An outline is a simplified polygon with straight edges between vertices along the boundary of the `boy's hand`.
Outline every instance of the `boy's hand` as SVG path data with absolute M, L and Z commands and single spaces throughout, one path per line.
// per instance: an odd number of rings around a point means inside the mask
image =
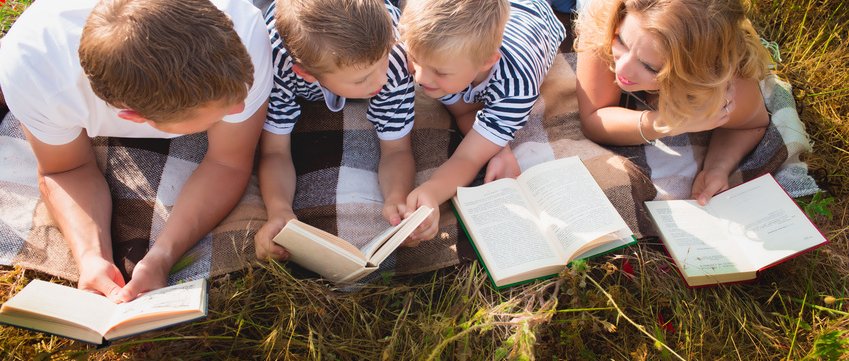
M 506 146 L 489 160 L 484 179 L 485 183 L 504 178 L 517 178 L 521 173 L 521 169 L 516 158 L 509 146 Z
M 389 225 L 395 226 L 399 224 L 403 218 L 406 218 L 407 214 L 407 207 L 405 203 L 403 198 L 400 198 L 396 200 L 388 200 L 384 203 L 382 211 L 382 216 L 391 224 Z
M 92 256 L 80 258 L 79 266 L 80 274 L 77 287 L 83 290 L 103 295 L 115 302 L 119 302 L 118 293 L 125 284 L 123 277 L 115 264 L 101 257 Z
M 120 291 L 117 296 L 118 302 L 127 302 L 133 300 L 143 293 L 167 286 L 167 280 L 173 263 L 169 259 L 169 255 L 163 253 L 152 247 L 142 260 L 137 263 L 132 272 L 132 278 Z
M 706 205 L 714 195 L 729 188 L 728 177 L 729 173 L 719 169 L 704 169 L 698 173 L 694 180 L 692 187 L 692 197 L 702 206 Z
M 269 259 L 282 260 L 288 259 L 289 255 L 285 248 L 273 242 L 272 240 L 289 221 L 297 218 L 292 212 L 281 217 L 276 217 L 268 220 L 255 235 L 255 245 L 256 255 L 258 259 L 263 260 Z
M 409 247 L 416 247 L 421 241 L 431 239 L 435 237 L 438 230 L 440 216 L 439 215 L 439 204 L 436 203 L 431 193 L 427 189 L 427 184 L 423 184 L 412 191 L 407 198 L 407 206 L 408 211 L 405 217 L 421 206 L 426 205 L 432 208 L 433 212 L 428 216 L 402 245 Z

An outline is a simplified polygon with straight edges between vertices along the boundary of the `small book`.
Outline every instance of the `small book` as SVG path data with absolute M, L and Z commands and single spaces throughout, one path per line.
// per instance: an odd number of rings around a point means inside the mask
M 422 206 L 397 225 L 389 228 L 379 234 L 363 246 L 359 248 L 337 236 L 310 225 L 297 220 L 292 220 L 273 238 L 274 242 L 284 247 L 288 251 L 290 260 L 320 275 L 324 278 L 336 283 L 351 283 L 359 280 L 378 269 L 380 264 L 422 223 L 433 210 L 426 206 Z
M 33 280 L 19 292 L 0 307 L 0 323 L 16 326 L 57 335 L 97 345 L 113 340 L 172 325 L 205 317 L 207 313 L 207 294 L 206 281 L 201 279 L 148 292 L 129 302 L 117 304 L 103 296 L 71 287 L 38 280 Z
M 716 195 L 704 207 L 692 200 L 646 201 L 647 209 L 660 234 L 661 239 L 688 286 L 693 287 L 724 283 L 754 280 L 758 272 L 827 243 L 827 240 L 771 175 L 766 174 Z
M 516 179 L 505 178 L 475 187 L 458 187 L 456 196 L 452 200 L 461 222 L 494 286 L 498 289 L 533 280 L 558 274 L 571 261 L 603 254 L 637 242 L 633 233 L 578 157 L 569 157 L 538 164 L 526 170 Z

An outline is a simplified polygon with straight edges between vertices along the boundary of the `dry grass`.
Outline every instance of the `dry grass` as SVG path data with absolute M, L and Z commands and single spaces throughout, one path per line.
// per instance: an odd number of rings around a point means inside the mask
M 95 359 L 365 359 L 372 360 L 441 359 L 631 359 L 635 360 L 678 359 L 711 360 L 848 359 L 846 332 L 849 322 L 849 242 L 847 238 L 849 210 L 849 114 L 849 43 L 849 12 L 842 0 L 802 0 L 795 2 L 756 0 L 752 18 L 764 37 L 780 44 L 782 59 L 777 71 L 794 85 L 802 118 L 814 142 L 815 151 L 806 158 L 818 183 L 834 198 L 831 218 L 817 217 L 817 222 L 832 242 L 825 247 L 765 272 L 757 283 L 692 290 L 685 288 L 657 243 L 644 242 L 619 256 L 582 264 L 553 280 L 494 293 L 482 272 L 474 264 L 367 286 L 357 292 L 339 292 L 327 284 L 291 276 L 288 266 L 271 263 L 211 281 L 210 314 L 206 320 L 122 340 L 104 349 L 8 327 L 0 327 L 0 359 L 90 358 Z M 5 267 L 0 272 L 0 302 L 39 275 Z M 633 278 L 619 270 L 626 261 L 633 269 Z

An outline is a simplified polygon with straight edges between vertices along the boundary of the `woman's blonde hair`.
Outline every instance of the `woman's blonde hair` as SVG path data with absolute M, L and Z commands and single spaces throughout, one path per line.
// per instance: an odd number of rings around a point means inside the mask
M 81 65 L 95 94 L 114 107 L 132 109 L 153 122 L 175 122 L 183 120 L 198 107 L 213 101 L 223 100 L 234 103 L 244 100 L 253 81 L 253 67 L 251 58 L 227 15 L 207 0 L 103 0 L 96 5 L 83 28 L 78 51 Z
M 399 27 L 402 40 L 409 50 L 419 58 L 438 59 L 449 59 L 457 57 L 467 58 L 474 64 L 482 64 L 500 48 L 504 30 L 510 14 L 509 0 L 407 0 L 403 10 Z
M 383 0 L 276 0 L 275 19 L 275 26 L 291 56 L 305 69 L 314 76 L 339 69 L 341 67 L 360 66 L 364 67 L 376 63 L 387 55 L 396 42 L 395 31 L 391 18 Z
M 740 0 L 614 0 L 610 1 L 594 1 L 593 5 L 580 14 L 577 23 L 578 38 L 576 44 L 577 51 L 591 51 L 608 63 L 613 68 L 612 44 L 617 30 L 626 15 L 630 14 L 641 17 L 643 28 L 657 37 L 660 41 L 659 48 L 667 57 L 667 61 L 657 73 L 656 78 L 659 88 L 659 109 L 665 128 L 673 128 L 697 115 L 701 118 L 715 116 L 724 107 L 728 83 L 735 77 L 761 79 L 767 74 L 771 57 L 760 43 L 760 39 L 746 15 L 746 9 Z

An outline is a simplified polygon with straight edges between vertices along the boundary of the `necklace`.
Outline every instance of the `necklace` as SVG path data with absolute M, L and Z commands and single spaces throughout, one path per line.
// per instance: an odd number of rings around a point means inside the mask
M 628 98 L 630 99 L 632 98 L 638 101 L 646 110 L 655 111 L 655 107 L 652 106 L 642 99 L 643 97 L 638 94 L 628 91 L 624 92 L 628 94 Z M 640 93 L 647 94 L 646 92 L 638 92 Z

